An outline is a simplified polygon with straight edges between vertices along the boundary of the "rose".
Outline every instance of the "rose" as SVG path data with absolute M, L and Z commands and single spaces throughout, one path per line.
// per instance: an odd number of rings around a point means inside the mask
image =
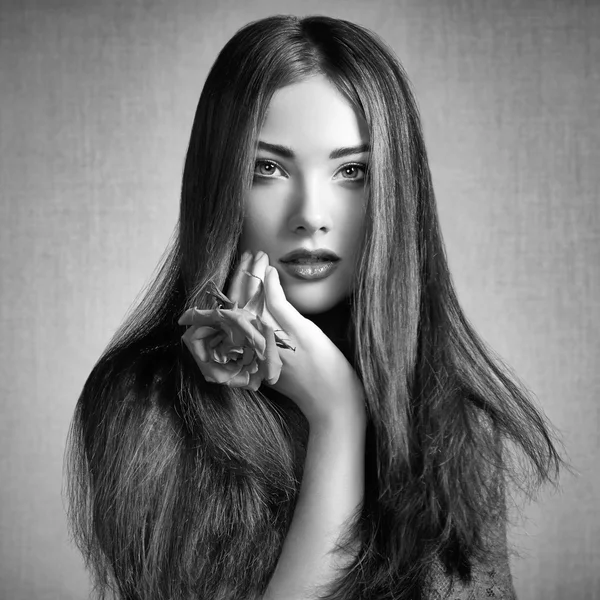
M 191 325 L 181 337 L 192 354 L 206 381 L 234 387 L 241 387 L 257 391 L 263 379 L 272 384 L 278 380 L 282 365 L 275 342 L 273 330 L 252 313 L 244 309 L 228 310 L 200 310 L 193 308 L 182 316 L 178 323 Z
M 206 381 L 236 387 L 257 391 L 263 380 L 272 385 L 278 381 L 281 372 L 282 362 L 279 356 L 278 347 L 293 349 L 278 337 L 273 329 L 261 317 L 265 307 L 264 288 L 261 280 L 257 292 L 243 308 L 232 302 L 211 283 L 212 287 L 207 293 L 220 303 L 221 307 L 215 309 L 201 310 L 193 307 L 184 312 L 178 321 L 179 325 L 189 325 L 181 338 L 194 358 Z

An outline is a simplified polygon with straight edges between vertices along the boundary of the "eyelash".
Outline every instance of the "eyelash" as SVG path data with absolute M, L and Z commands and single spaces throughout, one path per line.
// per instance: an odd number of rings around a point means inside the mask
M 364 163 L 348 163 L 341 166 L 336 172 L 336 174 L 346 169 L 354 167 L 362 170 L 364 174 L 362 179 L 346 178 L 341 178 L 349 182 L 354 182 L 359 183 L 363 182 L 366 177 L 367 167 Z M 268 159 L 260 159 L 255 162 L 255 178 L 269 179 L 274 177 L 267 175 L 256 173 L 256 169 L 261 165 L 269 165 L 274 167 L 287 174 L 283 168 L 279 164 L 272 160 Z
M 261 165 L 269 165 L 279 169 L 285 173 L 284 169 L 274 161 L 264 159 L 260 159 L 255 161 L 255 176 L 260 177 L 265 179 L 272 178 L 270 175 L 264 175 L 256 173 L 256 169 Z
M 352 167 L 359 169 L 363 171 L 363 175 L 362 179 L 346 178 L 342 177 L 344 180 L 352 182 L 354 181 L 358 183 L 363 182 L 366 177 L 367 171 L 367 166 L 363 163 L 348 163 L 339 168 L 336 173 L 338 173 Z

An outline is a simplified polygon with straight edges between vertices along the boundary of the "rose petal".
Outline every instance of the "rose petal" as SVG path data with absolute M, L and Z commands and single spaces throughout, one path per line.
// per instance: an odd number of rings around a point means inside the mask
M 253 374 L 259 371 L 260 365 L 259 361 L 255 360 L 253 360 L 250 364 L 244 368 L 251 374 Z
M 194 331 L 193 336 L 198 339 L 203 338 L 209 337 L 214 334 L 220 331 L 211 326 L 194 326 Z
M 219 320 L 214 309 L 208 310 L 202 310 L 195 308 L 190 308 L 183 313 L 178 320 L 178 324 L 183 325 L 210 325 L 217 324 Z
M 228 342 L 221 344 L 214 349 L 213 352 L 216 356 L 223 358 L 228 358 L 228 360 L 239 360 L 243 357 L 244 349 L 240 347 L 231 346 Z
M 247 338 L 245 330 L 241 328 L 235 321 L 233 321 L 225 314 L 222 321 L 219 326 L 224 335 L 224 337 L 231 346 L 241 346 L 245 344 Z
M 249 347 L 245 347 L 243 351 L 242 364 L 245 366 L 249 364 L 253 361 L 255 357 L 255 353 L 253 349 Z
M 234 377 L 229 380 L 226 385 L 230 387 L 246 387 L 250 380 L 250 376 L 248 372 L 244 370 L 239 373 Z
M 242 343 L 235 339 L 240 336 L 245 339 L 245 335 L 238 330 L 232 323 L 228 321 L 226 315 L 222 316 L 222 320 L 219 325 L 219 327 L 223 334 L 225 340 L 232 345 L 238 345 Z M 237 330 L 237 336 L 235 335 Z
M 266 326 L 261 319 L 250 311 L 235 307 L 231 309 L 215 309 L 211 310 L 189 309 L 180 318 L 179 323 L 191 325 L 182 337 L 207 381 L 230 386 L 257 390 L 265 377 L 271 384 L 278 380 L 282 365 L 272 328 Z M 251 308 L 257 308 L 261 304 L 256 294 L 253 302 L 249 303 Z
M 220 311 L 227 314 L 223 315 L 231 324 L 235 324 L 239 330 L 243 333 L 249 345 L 256 349 L 257 352 L 262 356 L 266 347 L 266 343 L 263 337 L 251 322 L 251 318 L 253 321 L 256 317 L 249 312 L 239 308 L 237 311 Z
M 255 325 L 256 318 L 253 314 L 243 309 L 235 310 L 219 310 L 220 316 L 222 320 L 219 324 L 219 328 L 227 332 L 233 342 L 240 345 L 250 345 L 256 348 L 260 353 L 264 352 L 264 340 L 261 335 L 256 335 L 259 333 Z
M 266 380 L 269 384 L 273 384 L 278 381 L 282 368 L 282 363 L 276 343 L 273 328 L 261 321 L 263 335 L 265 336 L 266 344 L 265 360 L 262 364 L 262 372 Z
M 213 349 L 212 350 L 212 360 L 220 364 L 226 364 L 231 361 L 230 355 L 226 354 L 222 354 L 219 350 L 219 348 L 215 348 Z
M 249 382 L 246 387 L 248 389 L 252 389 L 250 390 L 256 391 L 258 390 L 262 382 L 262 378 L 259 372 L 251 376 Z
M 239 361 L 243 356 L 243 349 L 233 348 L 229 348 L 224 345 L 221 345 L 213 350 L 213 355 L 217 361 L 222 364 L 231 361 Z
M 248 344 L 247 335 L 246 337 L 245 332 L 237 328 L 232 327 L 231 336 L 232 344 L 238 346 L 245 346 Z
M 206 338 L 195 338 L 195 329 L 191 327 L 183 334 L 182 339 L 194 357 L 202 362 L 206 362 L 210 360 L 210 355 L 206 347 Z
M 211 359 L 211 354 L 210 350 L 207 345 L 206 339 L 200 339 L 192 342 L 192 353 L 197 355 L 199 359 L 203 362 L 209 362 Z
M 209 347 L 211 348 L 215 348 L 223 342 L 224 338 L 223 332 L 219 330 L 216 334 L 207 341 Z
M 200 370 L 207 380 L 208 381 L 207 377 L 210 377 L 212 382 L 222 384 L 226 384 L 240 373 L 242 366 L 237 362 L 230 362 L 225 365 L 221 365 L 212 361 L 207 363 L 199 363 Z

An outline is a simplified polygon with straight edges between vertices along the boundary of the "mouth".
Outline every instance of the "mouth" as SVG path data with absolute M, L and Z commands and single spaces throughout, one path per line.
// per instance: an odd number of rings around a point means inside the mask
M 288 262 L 286 263 L 281 263 L 287 273 L 298 279 L 307 280 L 318 280 L 323 279 L 332 274 L 337 267 L 338 263 L 336 262 L 314 262 L 309 264 L 305 264 L 294 262 Z
M 296 278 L 306 280 L 315 280 L 324 279 L 334 272 L 341 258 L 333 252 L 325 249 L 309 250 L 301 248 L 293 251 L 283 256 L 279 260 L 286 272 Z
M 326 262 L 336 262 L 340 260 L 340 257 L 331 250 L 324 249 L 310 250 L 304 248 L 300 248 L 290 252 L 279 259 L 279 262 L 284 263 L 311 264 Z

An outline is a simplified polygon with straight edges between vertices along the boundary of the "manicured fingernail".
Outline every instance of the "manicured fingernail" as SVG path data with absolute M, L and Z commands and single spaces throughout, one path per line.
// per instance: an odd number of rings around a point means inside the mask
M 256 261 L 260 260 L 265 254 L 264 252 L 259 250 L 256 254 L 255 259 Z
M 247 261 L 251 256 L 251 253 L 247 250 L 246 251 L 245 250 L 241 256 L 240 261 L 241 262 Z

